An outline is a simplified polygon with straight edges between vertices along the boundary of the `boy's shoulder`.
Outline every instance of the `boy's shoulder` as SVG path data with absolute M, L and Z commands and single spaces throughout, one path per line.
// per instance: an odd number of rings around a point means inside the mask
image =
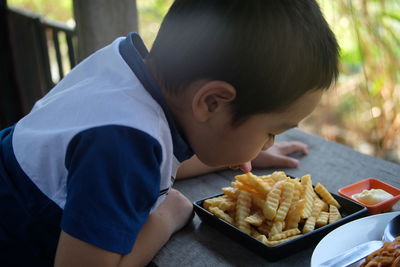
M 49 127 L 52 121 L 56 121 L 59 126 L 61 122 L 67 126 L 73 126 L 89 127 L 114 124 L 137 128 L 142 128 L 153 133 L 159 132 L 159 127 L 167 126 L 165 116 L 162 109 L 146 90 L 129 67 L 121 57 L 118 51 L 119 38 L 111 44 L 95 53 L 80 64 L 43 98 L 36 103 L 31 113 L 24 120 L 35 124 L 35 118 L 48 122 Z

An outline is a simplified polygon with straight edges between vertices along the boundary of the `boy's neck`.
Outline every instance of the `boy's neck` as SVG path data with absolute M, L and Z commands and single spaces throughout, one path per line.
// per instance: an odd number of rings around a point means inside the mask
M 186 90 L 182 90 L 182 93 L 176 94 L 170 92 L 165 88 L 164 83 L 157 73 L 156 69 L 154 65 L 147 57 L 144 61 L 147 68 L 148 68 L 154 79 L 157 83 L 164 98 L 168 108 L 179 130 L 186 136 L 185 126 L 187 122 L 191 120 L 191 93 L 194 89 L 193 86 L 189 86 Z

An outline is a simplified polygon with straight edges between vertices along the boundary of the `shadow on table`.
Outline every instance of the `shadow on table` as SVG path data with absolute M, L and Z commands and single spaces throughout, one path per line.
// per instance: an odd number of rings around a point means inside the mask
M 231 264 L 234 266 L 249 266 L 249 262 L 253 266 L 260 266 L 268 264 L 274 264 L 274 266 L 285 265 L 289 265 L 289 263 L 298 264 L 300 255 L 297 253 L 290 255 L 278 261 L 270 261 L 257 254 L 243 245 L 223 234 L 211 226 L 205 223 L 200 223 L 195 232 L 194 238 L 204 247 L 206 248 L 219 258 L 223 258 L 222 262 Z

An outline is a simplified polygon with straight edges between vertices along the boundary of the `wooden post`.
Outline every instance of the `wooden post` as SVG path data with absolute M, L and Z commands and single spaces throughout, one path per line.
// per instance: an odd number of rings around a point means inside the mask
M 111 0 L 74 0 L 74 15 L 76 23 L 76 28 L 78 40 L 78 52 L 77 50 L 78 61 L 81 61 L 92 53 L 113 41 L 116 37 L 123 36 L 132 31 L 138 31 L 138 18 L 136 4 L 136 0 L 119 0 L 115 1 Z

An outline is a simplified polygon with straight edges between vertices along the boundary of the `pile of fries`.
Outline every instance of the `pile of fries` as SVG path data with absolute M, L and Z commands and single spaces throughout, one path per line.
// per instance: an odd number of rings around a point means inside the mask
M 223 195 L 213 198 L 208 199 L 203 202 L 203 207 L 219 218 L 233 225 L 245 233 L 250 235 L 268 246 L 274 246 L 295 238 L 312 231 L 316 228 L 329 224 L 341 219 L 341 215 L 339 211 L 340 205 L 327 190 L 324 186 L 319 183 L 313 189 L 311 175 L 304 175 L 301 179 L 288 177 L 283 171 L 271 173 L 271 175 L 257 176 L 251 173 L 242 174 L 237 176 L 231 187 L 226 187 L 222 188 Z

